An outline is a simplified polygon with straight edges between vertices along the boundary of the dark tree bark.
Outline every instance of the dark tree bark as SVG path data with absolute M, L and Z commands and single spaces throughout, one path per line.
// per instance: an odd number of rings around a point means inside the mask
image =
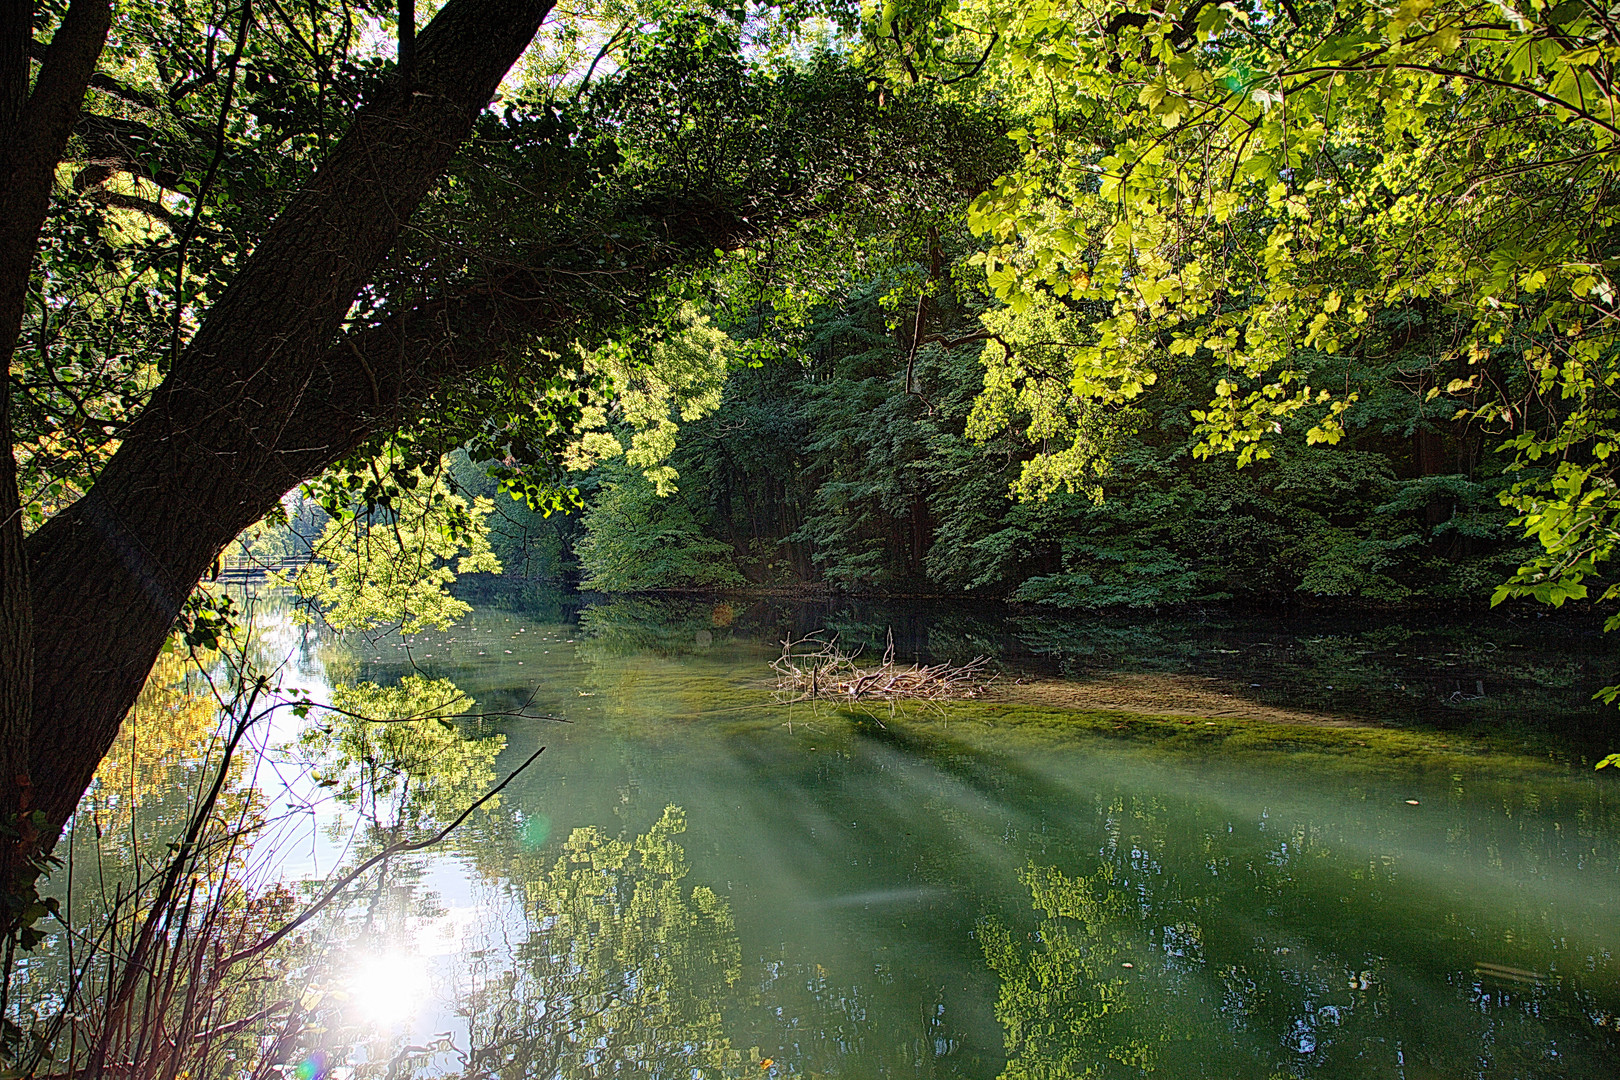
M 377 370 L 354 348 L 334 349 L 344 316 L 394 244 L 404 223 L 432 186 L 552 6 L 552 0 L 450 0 L 418 38 L 409 87 L 397 80 L 359 112 L 351 128 L 305 188 L 294 195 L 203 322 L 86 496 L 37 530 L 27 541 L 34 623 L 34 679 L 28 762 L 49 845 L 68 818 L 136 696 L 186 597 L 226 543 L 274 507 L 282 494 L 356 448 L 405 393 L 402 379 L 386 394 Z M 421 318 L 453 318 L 447 309 Z
M 32 621 L 22 536 L 22 519 L 11 440 L 9 366 L 20 328 L 23 309 L 21 295 L 14 302 L 8 287 L 0 302 L 0 354 L 5 360 L 5 383 L 0 385 L 0 439 L 4 439 L 5 454 L 0 455 L 0 803 L 16 802 L 18 773 L 26 767 L 26 743 L 32 691 Z M 29 67 L 27 46 L 32 30 L 31 4 L 11 0 L 0 0 L 0 171 L 10 189 L 14 170 L 12 149 L 20 144 L 22 118 L 27 98 Z M 14 258 L 9 246 L 0 249 L 0 270 L 9 285 L 15 284 L 7 271 Z M 26 253 L 30 266 L 33 250 L 31 246 Z M 0 223 L 0 236 L 8 230 Z
M 35 661 L 35 620 L 12 446 L 10 368 L 23 318 L 33 260 L 48 207 L 57 164 L 61 159 L 111 23 L 110 0 L 75 0 L 66 11 L 30 87 L 30 51 L 34 5 L 30 0 L 0 0 L 0 372 L 6 379 L 0 386 L 0 605 L 0 820 L 13 834 L 0 844 L 0 889 L 5 905 L 0 921 L 8 930 L 15 920 L 14 906 L 28 891 L 38 838 L 26 814 L 37 800 L 38 780 L 33 774 L 30 747 Z

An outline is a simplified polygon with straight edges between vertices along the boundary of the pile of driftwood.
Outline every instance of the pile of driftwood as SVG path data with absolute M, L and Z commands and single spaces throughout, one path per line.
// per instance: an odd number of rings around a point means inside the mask
M 777 675 L 776 702 L 785 704 L 823 700 L 836 704 L 884 700 L 892 706 L 899 701 L 939 702 L 980 697 L 996 679 L 988 670 L 989 658 L 980 655 L 964 665 L 956 665 L 948 661 L 940 664 L 899 666 L 894 662 L 894 644 L 891 630 L 881 665 L 866 668 L 857 664 L 859 653 L 845 653 L 838 645 L 836 637 L 824 640 L 819 632 L 797 640 L 784 640 L 781 656 L 771 663 Z

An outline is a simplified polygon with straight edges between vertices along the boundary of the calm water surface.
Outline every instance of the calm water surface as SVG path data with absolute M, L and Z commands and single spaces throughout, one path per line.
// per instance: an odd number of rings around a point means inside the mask
M 1519 756 L 1391 757 L 1377 746 L 1340 758 L 1181 750 L 1033 724 L 981 705 L 907 717 L 772 706 L 768 663 L 783 632 L 835 621 L 827 610 L 781 611 L 752 621 L 727 604 L 616 605 L 565 611 L 485 604 L 449 632 L 340 642 L 286 635 L 298 676 L 323 700 L 340 684 L 396 685 L 407 674 L 449 680 L 478 703 L 456 732 L 467 775 L 423 779 L 388 802 L 348 793 L 316 813 L 315 837 L 278 855 L 283 876 L 323 874 L 392 837 L 386 824 L 438 822 L 482 776 L 502 777 L 543 744 L 546 753 L 434 853 L 397 860 L 329 934 L 348 942 L 346 994 L 399 1044 L 427 1048 L 411 1061 L 416 1075 L 585 1076 L 1419 1078 L 1620 1076 L 1620 810 L 1615 778 L 1548 761 L 1538 741 Z M 1172 640 L 1144 628 L 1018 636 L 993 618 L 894 620 L 877 611 L 848 621 L 847 640 L 902 621 L 901 648 L 938 655 L 987 647 L 1081 678 L 1118 664 L 1221 675 L 1260 699 L 1284 697 L 1458 727 L 1492 706 L 1532 727 L 1550 717 L 1578 744 L 1605 716 L 1584 703 L 1598 674 L 1571 648 L 1515 646 L 1505 631 L 1485 651 L 1394 627 L 1370 634 L 1238 625 Z M 310 751 L 282 750 L 272 775 L 308 790 Z

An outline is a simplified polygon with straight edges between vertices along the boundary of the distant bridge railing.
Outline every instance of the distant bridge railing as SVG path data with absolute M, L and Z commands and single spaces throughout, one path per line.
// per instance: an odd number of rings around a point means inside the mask
M 310 554 L 271 560 L 237 556 L 223 560 L 216 574 L 211 575 L 214 581 L 244 581 L 262 578 L 272 572 L 289 573 L 320 561 Z

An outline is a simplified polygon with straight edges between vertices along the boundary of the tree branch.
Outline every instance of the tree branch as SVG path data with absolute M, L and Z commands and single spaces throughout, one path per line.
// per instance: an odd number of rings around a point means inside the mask
M 103 183 L 117 171 L 140 177 L 171 191 L 181 190 L 182 172 L 174 167 L 154 168 L 141 151 L 142 147 L 158 147 L 161 137 L 154 129 L 137 121 L 85 113 L 79 117 L 73 128 L 73 135 L 85 149 L 83 155 L 74 157 L 91 173 L 82 182 L 76 177 L 74 183 L 75 190 L 85 190 Z
M 401 841 L 386 848 L 343 876 L 321 896 L 295 918 L 255 944 L 230 955 L 220 962 L 217 970 L 224 971 L 239 962 L 267 951 L 307 922 L 332 902 L 354 881 L 375 866 L 398 855 L 428 848 L 442 841 L 478 809 L 501 792 L 545 751 L 546 747 L 540 747 L 500 783 L 466 808 L 452 821 L 437 832 L 427 837 L 411 841 Z
M 147 92 L 135 89 L 100 71 L 95 71 L 88 80 L 89 88 L 97 90 L 143 108 L 154 110 L 158 108 L 157 98 Z M 30 38 L 27 41 L 27 54 L 34 60 L 43 61 L 48 53 L 48 46 Z

